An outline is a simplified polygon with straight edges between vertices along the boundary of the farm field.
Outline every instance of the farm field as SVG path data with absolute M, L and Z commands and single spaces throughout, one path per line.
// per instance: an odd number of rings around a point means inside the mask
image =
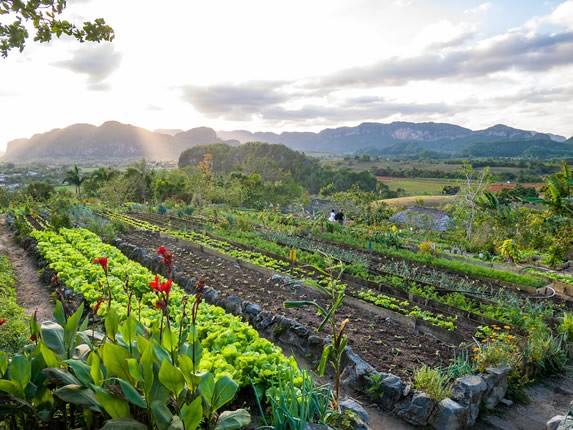
M 414 383 L 416 373 L 422 365 L 454 373 L 463 367 L 458 357 L 466 357 L 463 366 L 485 360 L 488 349 L 480 343 L 498 342 L 497 336 L 514 349 L 532 340 L 531 331 L 553 331 L 558 323 L 556 312 L 573 308 L 573 303 L 556 297 L 541 297 L 534 287 L 544 285 L 539 277 L 480 268 L 439 266 L 439 258 L 425 260 L 376 245 L 366 247 L 360 228 L 320 229 L 298 231 L 294 217 L 279 217 L 272 221 L 261 214 L 192 215 L 178 216 L 146 212 L 125 213 L 101 207 L 96 210 L 100 216 L 125 226 L 129 230 L 119 233 L 120 245 L 139 255 L 169 255 L 178 279 L 201 279 L 203 287 L 215 289 L 217 297 L 255 309 L 273 319 L 287 319 L 309 330 L 326 345 L 329 333 L 315 332 L 324 320 L 312 307 L 285 307 L 285 303 L 296 302 L 313 303 L 321 309 L 330 309 L 333 302 L 309 284 L 343 286 L 346 297 L 336 309 L 336 320 L 344 322 L 349 347 L 376 372 L 398 376 L 405 383 Z M 147 284 L 152 272 L 158 270 L 157 259 L 147 259 L 147 266 L 141 269 L 114 248 L 101 244 L 94 234 L 80 229 L 64 229 L 58 234 L 49 230 L 49 222 L 38 214 L 24 215 L 23 222 L 33 230 L 42 254 L 60 280 L 91 304 L 102 301 L 105 316 L 111 309 L 123 320 L 131 305 L 131 298 L 126 302 L 120 291 L 129 292 L 123 273 L 129 273 L 130 284 L 140 303 L 148 307 L 142 314 L 142 323 L 155 327 L 163 320 Z M 219 378 L 227 372 L 244 386 L 248 380 L 246 371 L 221 335 L 209 336 L 209 328 L 200 327 L 201 339 L 207 344 L 216 339 L 217 349 L 204 351 L 205 360 L 200 366 L 212 366 L 215 357 L 220 357 L 217 366 L 208 368 Z M 118 266 L 105 275 L 114 299 L 106 302 L 95 282 L 102 273 L 100 268 L 89 263 L 99 261 L 98 255 L 107 255 Z M 297 350 L 283 334 L 282 327 L 265 333 L 268 340 L 296 355 Z M 348 271 L 326 275 L 329 270 L 319 256 L 328 254 L 344 263 Z M 171 299 L 178 315 L 184 294 L 194 294 L 190 281 L 182 281 L 182 287 Z M 250 218 L 239 223 L 241 229 L 231 228 L 242 215 Z M 287 234 L 280 221 L 291 222 Z M 535 374 L 534 363 L 523 363 Z M 217 320 L 214 331 L 222 331 Z M 275 361 L 278 353 L 274 349 L 271 355 Z M 542 360 L 561 359 L 548 356 Z
M 396 191 L 401 188 L 406 196 L 436 195 L 440 195 L 444 185 L 459 185 L 461 181 L 444 179 L 410 179 L 400 178 L 378 177 L 377 179 L 385 184 L 393 191 Z

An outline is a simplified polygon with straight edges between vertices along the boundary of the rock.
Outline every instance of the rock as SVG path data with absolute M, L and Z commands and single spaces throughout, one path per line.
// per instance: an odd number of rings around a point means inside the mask
M 397 416 L 398 416 L 408 423 L 415 425 L 424 426 L 428 424 L 428 421 L 435 407 L 435 401 L 427 394 L 423 392 L 415 392 L 414 394 L 398 402 L 394 410 Z
M 219 297 L 219 293 L 215 289 L 207 287 L 205 290 L 204 294 L 204 298 L 207 302 L 212 304 L 216 303 L 216 302 Z
M 501 399 L 500 403 L 504 405 L 504 406 L 511 407 L 513 405 L 513 401 L 512 401 L 508 399 L 505 398 Z
M 306 422 L 304 430 L 333 430 L 331 427 L 325 424 L 307 423 Z
M 372 374 L 375 370 L 372 366 L 363 360 L 356 354 L 352 351 L 351 347 L 347 347 L 344 352 L 342 359 L 342 366 L 344 369 L 341 376 L 341 382 L 343 386 L 348 386 L 362 393 L 366 393 L 371 383 L 367 376 Z
M 452 388 L 452 394 L 451 399 L 469 408 L 468 420 L 466 424 L 470 426 L 474 424 L 479 414 L 479 410 L 483 396 L 487 388 L 485 381 L 480 376 L 474 375 L 466 375 L 456 380 Z
M 440 402 L 429 420 L 430 424 L 436 429 L 441 430 L 455 430 L 464 428 L 466 424 L 469 411 L 468 407 L 464 407 L 450 398 L 446 398 Z
M 247 303 L 245 307 L 245 312 L 250 315 L 254 317 L 256 317 L 262 310 L 260 306 L 256 304 L 251 303 Z
M 565 417 L 565 418 L 561 423 L 557 429 L 558 430 L 572 430 L 573 428 L 573 417 Z
M 482 376 L 486 384 L 486 391 L 484 394 L 482 402 L 483 406 L 487 409 L 493 409 L 505 396 L 507 392 L 508 384 L 507 376 L 509 372 L 510 368 L 486 368 L 486 374 Z
M 558 415 L 551 418 L 546 424 L 546 430 L 557 430 L 560 425 L 564 420 L 565 416 Z
M 399 377 L 392 374 L 374 371 L 364 377 L 368 381 L 368 385 L 366 391 L 371 398 L 385 410 L 391 410 L 402 396 L 406 396 L 402 381 Z
M 227 297 L 224 303 L 224 308 L 227 312 L 232 314 L 235 315 L 241 315 L 242 311 L 242 303 L 241 298 L 235 295 L 232 295 Z
M 358 415 L 365 423 L 368 423 L 369 419 L 368 413 L 366 411 L 359 403 L 350 398 L 346 398 L 340 401 L 340 406 L 341 410 L 349 410 L 354 413 Z

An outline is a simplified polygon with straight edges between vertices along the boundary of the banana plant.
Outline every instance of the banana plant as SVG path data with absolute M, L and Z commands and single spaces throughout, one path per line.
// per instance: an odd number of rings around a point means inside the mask
M 318 368 L 320 376 L 324 375 L 326 369 L 326 365 L 329 361 L 334 370 L 335 378 L 335 389 L 333 397 L 334 410 L 339 410 L 339 403 L 341 383 L 342 363 L 343 354 L 349 340 L 344 332 L 349 320 L 345 319 L 339 325 L 336 319 L 336 312 L 342 304 L 345 297 L 345 290 L 346 286 L 339 281 L 344 270 L 344 265 L 340 260 L 336 261 L 330 256 L 325 256 L 325 261 L 328 262 L 326 271 L 314 266 L 316 270 L 329 277 L 329 281 L 326 286 L 314 280 L 305 281 L 320 291 L 323 295 L 329 299 L 330 303 L 329 307 L 323 307 L 315 301 L 285 301 L 283 305 L 287 308 L 296 308 L 304 306 L 313 306 L 323 318 L 316 331 L 321 332 L 325 326 L 329 325 L 331 330 L 332 340 L 330 344 L 325 346 L 323 350 L 319 366 Z

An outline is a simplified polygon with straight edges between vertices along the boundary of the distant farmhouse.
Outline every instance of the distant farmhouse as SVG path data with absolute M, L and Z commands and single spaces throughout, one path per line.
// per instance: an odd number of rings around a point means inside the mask
M 450 216 L 446 212 L 434 209 L 418 206 L 413 206 L 397 214 L 390 218 L 390 221 L 404 224 L 420 228 L 438 231 L 446 231 L 451 228 L 453 223 Z

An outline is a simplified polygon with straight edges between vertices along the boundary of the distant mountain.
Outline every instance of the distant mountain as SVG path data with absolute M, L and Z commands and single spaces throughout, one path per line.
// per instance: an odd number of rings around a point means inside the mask
M 251 132 L 244 130 L 214 132 L 211 128 L 199 127 L 184 131 L 163 129 L 155 132 L 110 120 L 98 127 L 87 124 L 75 124 L 68 127 L 34 135 L 29 139 L 19 139 L 9 142 L 2 161 L 22 162 L 41 161 L 55 161 L 66 162 L 81 161 L 145 159 L 152 160 L 177 160 L 183 151 L 198 145 L 217 143 L 225 143 L 235 146 L 241 143 L 256 141 L 284 145 L 291 149 L 304 152 L 323 152 L 349 154 L 367 153 L 380 156 L 403 155 L 414 156 L 421 153 L 431 157 L 466 156 L 476 156 L 497 147 L 484 145 L 494 142 L 512 142 L 505 146 L 507 155 L 499 156 L 527 156 L 543 158 L 573 153 L 573 142 L 561 136 L 517 129 L 500 124 L 476 132 L 453 124 L 429 122 L 425 123 L 395 122 L 389 124 L 377 123 L 363 123 L 354 127 L 327 128 L 317 133 L 309 132 L 284 132 L 279 134 L 268 132 Z
M 178 133 L 173 136 L 149 131 L 145 129 L 113 121 L 109 121 L 98 127 L 87 124 L 77 124 L 61 129 L 55 129 L 46 133 L 37 134 L 28 139 L 19 139 L 8 142 L 7 149 L 2 161 L 21 162 L 44 161 L 60 161 L 64 162 L 94 160 L 114 160 L 145 159 L 158 161 L 177 160 L 181 152 L 196 145 L 222 142 L 217 136 L 214 130 L 203 127 Z
M 396 154 L 396 146 L 403 147 L 405 143 L 410 144 L 410 149 L 435 151 L 453 154 L 461 152 L 467 146 L 477 142 L 487 142 L 511 139 L 529 139 L 543 137 L 550 141 L 562 142 L 566 140 L 564 136 L 542 134 L 534 131 L 520 130 L 499 124 L 483 130 L 475 131 L 455 125 L 444 123 L 426 123 L 394 122 L 389 124 L 375 123 L 363 123 L 355 127 L 343 127 L 323 130 L 318 133 L 302 132 L 284 132 L 280 134 L 270 133 L 252 133 L 242 130 L 226 132 L 218 130 L 217 135 L 223 139 L 237 139 L 243 143 L 249 141 L 262 141 L 270 143 L 281 143 L 293 149 L 303 151 L 350 153 L 362 152 L 367 149 L 382 153 L 387 149 L 393 148 Z

